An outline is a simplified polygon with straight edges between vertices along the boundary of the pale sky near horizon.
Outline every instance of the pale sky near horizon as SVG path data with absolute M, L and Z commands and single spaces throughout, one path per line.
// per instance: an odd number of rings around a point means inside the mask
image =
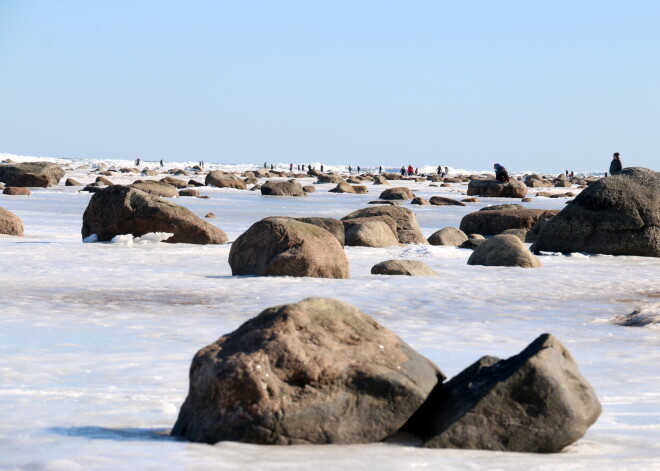
M 398 166 L 448 165 L 456 168 L 489 169 L 497 161 L 511 171 L 607 171 L 613 151 L 620 152 L 624 166 L 660 167 L 660 2 L 654 1 L 405 1 L 38 1 L 0 0 L 0 153 L 76 158 L 134 158 L 238 163 L 279 162 Z

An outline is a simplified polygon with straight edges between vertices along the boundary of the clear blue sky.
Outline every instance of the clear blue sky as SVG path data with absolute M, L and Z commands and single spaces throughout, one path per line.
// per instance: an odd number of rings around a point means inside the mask
M 134 158 L 238 163 L 265 162 L 315 162 L 360 165 L 448 165 L 459 168 L 488 169 L 497 160 L 513 171 L 607 170 L 613 152 L 620 151 L 624 166 L 638 165 L 660 169 L 660 1 L 247 1 L 28 1 L 0 0 L 0 152 L 75 158 Z

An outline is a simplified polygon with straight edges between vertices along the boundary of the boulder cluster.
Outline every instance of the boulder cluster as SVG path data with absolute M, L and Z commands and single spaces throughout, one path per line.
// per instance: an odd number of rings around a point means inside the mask
M 210 444 L 227 440 L 261 444 L 352 444 L 382 441 L 402 430 L 421 438 L 424 448 L 463 448 L 531 452 L 558 452 L 581 437 L 600 414 L 601 406 L 592 387 L 580 373 L 571 355 L 557 338 L 543 334 L 520 353 L 506 360 L 485 356 L 448 381 L 437 366 L 375 320 L 349 304 L 331 298 L 309 298 L 297 303 L 269 308 L 237 329 L 200 350 L 194 357 L 190 370 L 190 387 L 171 434 L 188 440 Z

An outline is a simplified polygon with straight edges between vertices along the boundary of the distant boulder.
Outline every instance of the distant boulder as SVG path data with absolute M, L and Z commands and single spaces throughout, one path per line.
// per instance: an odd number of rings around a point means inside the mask
M 419 205 L 428 205 L 432 204 L 425 198 L 421 197 L 417 197 L 413 198 L 410 204 Z
M 468 240 L 467 235 L 460 229 L 453 227 L 446 227 L 433 233 L 428 239 L 429 245 L 442 245 L 458 247 L 459 246 Z
M 601 414 L 601 405 L 592 387 L 580 372 L 570 352 L 551 334 L 543 334 L 517 355 L 505 360 L 487 356 L 474 363 L 449 381 L 437 385 L 423 406 L 418 410 L 404 428 L 425 440 L 423 446 L 429 448 L 455 448 L 540 453 L 558 452 L 583 436 Z
M 407 187 L 394 187 L 389 189 L 385 190 L 380 194 L 379 198 L 386 200 L 411 200 L 414 196 L 411 190 Z
M 233 275 L 284 276 L 328 278 L 349 278 L 349 264 L 345 252 L 335 236 L 323 228 L 289 218 L 277 217 L 269 217 L 254 224 L 233 243 L 228 256 Z
M 436 196 L 432 196 L 429 201 L 431 205 L 452 206 L 467 206 L 462 202 L 451 198 Z
M 527 192 L 527 187 L 523 182 L 516 180 L 511 180 L 505 183 L 495 180 L 472 180 L 468 185 L 467 195 L 470 196 L 475 195 L 483 197 L 501 197 L 522 198 L 526 196 Z
M 12 212 L 4 208 L 0 207 L 0 234 L 15 236 L 24 236 L 24 228 L 21 219 Z
M 316 189 L 314 186 L 310 185 L 306 185 L 302 187 L 304 192 L 307 193 L 313 193 L 317 190 Z
M 468 265 L 501 266 L 515 266 L 525 268 L 538 268 L 542 266 L 541 262 L 526 248 L 521 240 L 514 235 L 507 235 L 501 234 L 488 239 L 477 247 L 468 259 Z
M 418 244 L 427 245 L 428 243 L 421 231 L 414 213 L 406 207 L 398 206 L 385 205 L 361 209 L 353 212 L 341 219 L 344 220 L 366 217 L 383 216 L 390 216 L 396 223 L 397 237 L 400 243 L 407 244 Z
M 467 249 L 474 250 L 480 246 L 480 245 L 486 241 L 485 237 L 480 234 L 467 234 L 467 240 L 460 244 L 458 248 L 463 248 Z
M 631 255 L 660 257 L 660 172 L 638 167 L 624 168 L 620 174 L 601 179 L 585 189 L 558 214 L 548 221 L 540 231 L 537 242 L 532 246 L 532 251 L 571 252 L 587 252 L 614 255 Z
M 134 183 L 129 186 L 136 188 L 140 190 L 155 196 L 166 197 L 177 197 L 179 193 L 176 187 L 168 183 L 161 181 L 148 180 L 138 183 Z
M 433 388 L 444 376 L 435 365 L 415 351 L 396 335 L 353 306 L 330 298 L 308 298 L 298 303 L 269 308 L 234 331 L 202 349 L 195 355 L 190 370 L 190 387 L 171 434 L 191 441 L 211 444 L 226 440 L 264 444 L 343 444 L 379 442 L 396 432 L 424 401 Z
M 343 183 L 345 182 L 344 178 L 339 175 L 335 174 L 321 174 L 317 176 L 319 177 L 315 183 L 320 184 L 330 183 L 337 184 Z
M 336 193 L 347 193 L 354 194 L 355 190 L 353 186 L 348 183 L 349 182 L 342 182 L 338 183 L 336 187 L 329 190 L 329 192 Z
M 174 233 L 166 242 L 177 243 L 210 244 L 226 243 L 228 239 L 225 233 L 214 225 L 204 221 L 185 208 L 132 187 L 120 185 L 113 185 L 93 194 L 83 215 L 82 239 L 96 233 L 99 241 L 110 241 L 115 235 L 131 234 L 136 238 L 152 232 Z
M 66 183 L 65 181 L 65 186 L 84 186 L 76 180 L 72 178 L 67 178 Z
M 262 195 L 269 196 L 294 196 L 298 197 L 306 195 L 302 187 L 299 183 L 294 181 L 273 180 L 269 180 L 262 184 L 260 190 Z
M 59 165 L 49 162 L 26 162 L 24 163 L 15 163 L 7 165 L 0 165 L 0 182 L 6 183 L 6 186 L 19 187 L 43 187 L 56 186 L 66 173 Z
M 180 197 L 195 197 L 199 198 L 200 194 L 199 190 L 195 189 L 187 188 L 189 189 L 183 189 L 179 190 L 179 193 L 178 193 Z
M 247 185 L 241 178 L 236 175 L 215 170 L 206 175 L 205 181 L 205 185 L 209 185 L 218 187 L 223 188 L 233 188 L 241 190 L 247 189 Z
M 467 214 L 463 217 L 460 224 L 460 228 L 465 234 L 475 233 L 486 235 L 493 235 L 498 234 L 508 229 L 532 229 L 542 216 L 556 214 L 558 210 L 528 209 L 501 209 L 499 210 L 478 211 Z
M 520 204 L 508 203 L 506 204 L 491 205 L 480 208 L 479 211 L 490 211 L 511 210 L 520 210 L 526 207 Z
M 439 274 L 425 263 L 421 261 L 411 260 L 389 260 L 380 262 L 371 268 L 371 274 L 382 275 L 395 275 L 418 276 L 439 276 Z
M 373 180 L 373 184 L 376 185 L 389 185 L 389 183 L 386 178 L 382 175 L 374 175 Z
M 103 176 L 100 176 L 99 174 L 95 180 L 96 183 L 100 183 L 107 186 L 111 186 L 115 184 L 114 183 L 108 179 Z
M 184 180 L 180 179 L 170 176 L 166 176 L 159 181 L 173 186 L 179 189 L 187 188 L 189 183 Z

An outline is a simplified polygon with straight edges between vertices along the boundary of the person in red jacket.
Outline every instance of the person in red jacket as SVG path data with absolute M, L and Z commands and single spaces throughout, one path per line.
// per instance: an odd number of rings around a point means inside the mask
M 412 176 L 414 172 L 414 167 L 413 169 L 412 165 L 409 165 L 407 170 L 408 174 L 408 176 Z

